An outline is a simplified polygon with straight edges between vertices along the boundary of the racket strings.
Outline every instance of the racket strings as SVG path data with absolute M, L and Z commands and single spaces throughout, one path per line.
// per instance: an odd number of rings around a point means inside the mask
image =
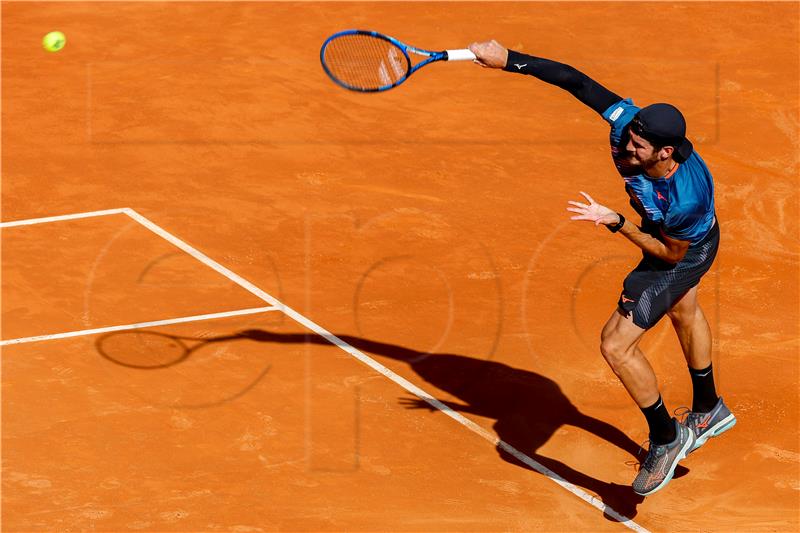
M 340 36 L 330 41 L 327 45 L 324 52 L 324 61 L 331 75 L 342 83 L 352 88 L 366 90 L 372 90 L 392 86 L 406 77 L 411 65 L 401 49 L 394 44 L 383 39 L 361 34 Z

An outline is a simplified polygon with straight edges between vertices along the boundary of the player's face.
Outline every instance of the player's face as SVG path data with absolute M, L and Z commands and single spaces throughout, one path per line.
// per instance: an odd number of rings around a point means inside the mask
M 629 131 L 630 139 L 626 147 L 626 149 L 630 155 L 630 162 L 643 168 L 647 168 L 658 162 L 658 156 L 652 144 L 644 138 L 636 134 L 632 131 Z

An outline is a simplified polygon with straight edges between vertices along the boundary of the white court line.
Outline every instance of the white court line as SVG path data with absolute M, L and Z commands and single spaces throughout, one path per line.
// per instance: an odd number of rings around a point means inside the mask
M 619 513 L 594 496 L 577 487 L 546 467 L 497 437 L 489 431 L 444 404 L 423 390 L 379 363 L 265 292 L 253 284 L 165 230 L 129 207 L 122 210 L 132 218 L 169 242 L 261 299 L 271 304 L 308 329 L 319 335 L 411 393 L 415 395 L 468 429 L 487 440 L 493 445 L 499 447 L 534 470 L 542 474 L 573 494 L 632 530 L 642 533 L 650 533 L 647 529 Z
M 0 223 L 0 228 L 12 227 L 37 224 L 44 223 L 61 221 L 94 217 L 117 214 L 121 214 L 125 212 L 125 208 L 120 208 L 114 209 L 96 211 L 64 215 L 14 221 Z
M 280 310 L 270 305 L 269 307 L 261 307 L 199 315 L 153 321 L 122 325 L 112 326 L 44 335 L 12 339 L 0 341 L 0 346 L 12 345 L 49 340 L 68 338 L 103 333 L 136 329 L 148 327 L 168 325 L 219 318 L 247 315 Z

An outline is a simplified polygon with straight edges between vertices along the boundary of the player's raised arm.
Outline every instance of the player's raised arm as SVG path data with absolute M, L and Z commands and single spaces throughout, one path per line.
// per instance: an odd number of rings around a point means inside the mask
M 550 60 L 520 53 L 506 48 L 495 40 L 473 43 L 468 47 L 476 56 L 475 62 L 483 67 L 500 69 L 534 76 L 543 81 L 557 86 L 571 93 L 579 100 L 601 115 L 612 105 L 622 100 L 622 98 L 604 87 L 583 73 L 570 66 Z

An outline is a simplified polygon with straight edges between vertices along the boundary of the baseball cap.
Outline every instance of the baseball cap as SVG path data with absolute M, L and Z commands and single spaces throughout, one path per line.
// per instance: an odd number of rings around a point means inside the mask
M 643 108 L 636 114 L 631 122 L 631 130 L 635 133 L 650 141 L 654 141 L 660 145 L 667 146 L 674 146 L 673 159 L 680 163 L 686 161 L 693 152 L 693 144 L 685 137 L 686 131 L 686 122 L 680 111 L 672 105 L 664 103 L 656 103 Z

